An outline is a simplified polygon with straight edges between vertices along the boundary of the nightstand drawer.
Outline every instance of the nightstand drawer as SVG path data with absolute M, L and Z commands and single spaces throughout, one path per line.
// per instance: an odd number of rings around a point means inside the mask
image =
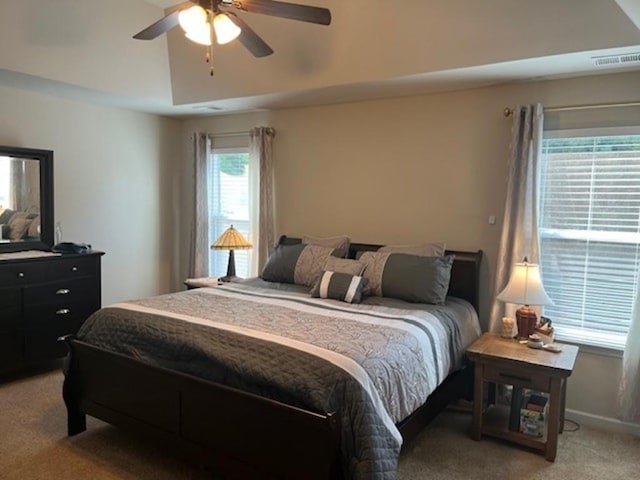
M 538 373 L 522 369 L 484 365 L 483 380 L 491 382 L 512 385 L 518 387 L 526 388 L 545 392 L 549 392 L 550 386 L 548 375 L 542 375 Z

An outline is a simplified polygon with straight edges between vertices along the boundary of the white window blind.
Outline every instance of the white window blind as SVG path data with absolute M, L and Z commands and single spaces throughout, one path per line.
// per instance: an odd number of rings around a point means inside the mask
M 248 150 L 244 148 L 236 149 L 214 149 L 209 162 L 209 201 L 210 223 L 210 245 L 220 236 L 231 224 L 248 239 L 250 220 L 249 193 L 250 184 L 249 159 Z M 212 276 L 226 276 L 229 254 L 228 250 L 210 250 L 210 270 Z M 249 276 L 249 250 L 234 250 L 236 275 L 245 278 Z
M 640 256 L 640 135 L 572 136 L 544 139 L 540 173 L 539 220 L 541 268 L 545 289 L 556 305 L 545 307 L 545 315 L 552 319 L 559 338 L 594 345 L 622 349 L 629 329 L 635 296 Z

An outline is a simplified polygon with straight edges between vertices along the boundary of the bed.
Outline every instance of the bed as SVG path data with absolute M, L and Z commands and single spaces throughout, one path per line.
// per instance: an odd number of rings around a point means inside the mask
M 480 333 L 477 320 L 479 252 L 447 252 L 455 255 L 446 305 L 416 310 L 406 307 L 406 302 L 372 298 L 357 305 L 309 297 L 308 291 L 258 280 L 209 289 L 198 289 L 109 306 L 90 318 L 76 337 L 64 337 L 69 347 L 63 390 L 68 416 L 68 434 L 74 435 L 86 430 L 86 414 L 155 438 L 229 478 L 354 479 L 394 478 L 399 451 L 452 400 L 471 392 L 470 370 L 463 365 L 464 349 Z M 436 336 L 456 338 L 442 346 L 421 346 L 418 339 Z M 350 244 L 349 258 L 379 248 L 375 245 Z M 389 364 L 381 363 L 378 350 L 394 352 Z M 298 244 L 300 239 L 281 237 L 279 245 Z M 398 375 L 408 375 L 407 379 L 397 382 Z

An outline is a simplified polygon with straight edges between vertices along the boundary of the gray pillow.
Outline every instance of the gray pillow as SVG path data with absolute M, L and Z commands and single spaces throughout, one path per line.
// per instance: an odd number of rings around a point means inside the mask
M 306 245 L 301 243 L 292 245 L 278 245 L 269 258 L 262 272 L 261 276 L 264 280 L 274 282 L 292 283 L 300 285 L 312 286 L 320 276 L 328 258 L 331 256 L 342 256 L 344 252 L 338 249 L 313 245 Z
M 348 254 L 350 243 L 350 238 L 345 235 L 340 235 L 342 236 L 324 237 L 302 236 L 302 243 L 305 244 L 315 245 L 334 248 L 340 249 L 344 251 L 345 255 Z
M 378 252 L 389 253 L 401 253 L 424 256 L 443 256 L 446 250 L 446 246 L 444 242 L 438 242 L 436 243 L 413 244 L 409 245 L 386 245 L 377 250 Z
M 362 291 L 368 280 L 361 276 L 352 275 L 330 271 L 324 271 L 314 286 L 311 292 L 311 296 L 317 298 L 327 298 L 334 299 L 350 303 L 360 303 L 362 298 Z
M 449 287 L 450 278 L 454 255 L 436 256 L 420 256 L 401 253 L 364 252 L 359 260 L 366 265 L 364 276 L 369 282 L 364 294 L 396 298 L 415 303 L 444 304 Z
M 338 258 L 331 256 L 327 260 L 322 270 L 335 272 L 340 273 L 345 273 L 351 275 L 361 275 L 365 268 L 365 264 L 356 260 L 346 259 L 342 258 Z

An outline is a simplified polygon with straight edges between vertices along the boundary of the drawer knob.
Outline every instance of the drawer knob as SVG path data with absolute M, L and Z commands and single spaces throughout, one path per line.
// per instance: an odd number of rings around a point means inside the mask
M 56 314 L 59 315 L 65 315 L 70 313 L 70 309 L 64 308 L 56 311 Z
M 24 278 L 25 276 L 26 275 L 22 272 L 19 272 L 17 276 L 19 277 L 17 278 Z
M 56 291 L 56 295 L 65 295 L 70 293 L 70 290 L 65 288 L 61 288 Z
M 79 269 L 75 266 L 74 265 L 71 269 L 72 272 L 77 272 L 78 270 Z

